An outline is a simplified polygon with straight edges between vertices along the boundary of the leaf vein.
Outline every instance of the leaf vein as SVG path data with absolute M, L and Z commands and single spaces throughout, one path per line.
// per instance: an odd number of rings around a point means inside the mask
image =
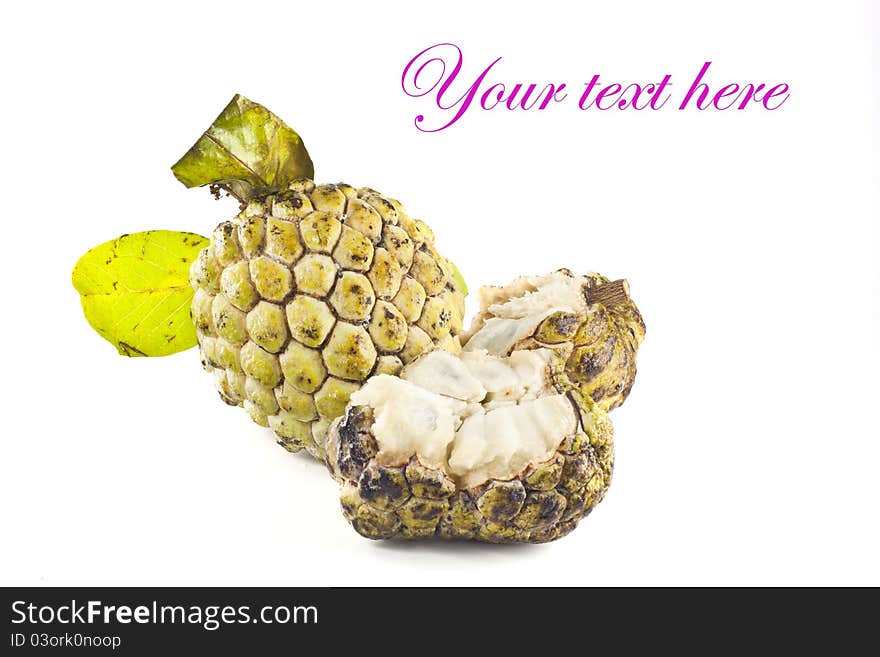
M 241 165 L 244 169 L 248 171 L 259 181 L 266 187 L 269 183 L 250 166 L 231 152 L 231 150 L 205 131 L 204 135 L 222 150 Z

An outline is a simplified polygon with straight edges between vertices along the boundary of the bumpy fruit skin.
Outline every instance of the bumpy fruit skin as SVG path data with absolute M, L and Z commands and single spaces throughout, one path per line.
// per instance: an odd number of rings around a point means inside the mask
M 327 466 L 341 486 L 341 502 L 344 515 L 359 534 L 370 539 L 421 539 L 434 538 L 471 540 L 494 543 L 544 543 L 566 536 L 602 500 L 611 482 L 614 454 L 612 425 L 606 414 L 589 398 L 573 390 L 569 395 L 578 408 L 580 416 L 578 431 L 565 439 L 553 457 L 542 463 L 532 466 L 509 480 L 491 480 L 470 489 L 458 489 L 454 481 L 441 471 L 424 466 L 416 456 L 395 467 L 382 466 L 376 459 L 377 443 L 370 429 L 373 422 L 372 410 L 365 406 L 352 406 L 330 426 L 327 437 Z
M 610 410 L 622 405 L 631 391 L 636 377 L 636 353 L 645 335 L 645 324 L 637 307 L 631 300 L 625 303 L 607 307 L 601 303 L 595 303 L 592 314 L 558 312 L 546 318 L 539 326 L 531 340 L 521 343 L 520 348 L 564 346 L 567 355 L 566 372 L 571 381 L 578 385 L 604 410 Z M 595 286 L 610 282 L 608 278 L 597 274 L 590 274 L 586 276 Z
M 562 355 L 566 360 L 565 370 L 568 378 L 595 401 L 603 410 L 608 411 L 622 405 L 630 393 L 636 377 L 636 357 L 638 349 L 645 337 L 645 323 L 635 303 L 629 298 L 624 302 L 606 305 L 600 302 L 590 303 L 590 313 L 558 311 L 545 318 L 531 335 L 516 343 L 512 349 L 550 348 Z M 612 282 L 607 278 L 594 272 L 581 277 L 584 295 L 588 298 L 590 289 Z M 491 315 L 484 309 L 474 319 L 473 325 L 463 337 L 465 341 L 476 332 Z M 573 277 L 569 270 L 563 269 L 558 272 Z M 498 287 L 499 294 L 505 288 Z
M 368 188 L 357 189 L 345 184 L 318 185 L 306 179 L 294 181 L 286 191 L 249 203 L 238 216 L 219 225 L 191 268 L 190 280 L 195 292 L 191 308 L 204 368 L 214 373 L 221 398 L 228 404 L 243 406 L 257 424 L 271 427 L 284 447 L 293 453 L 304 448 L 321 460 L 323 437 L 329 422 L 343 412 L 351 394 L 373 373 L 397 373 L 405 364 L 434 347 L 459 351 L 465 296 L 455 281 L 450 264 L 433 248 L 434 237 L 427 225 L 408 216 L 400 203 Z

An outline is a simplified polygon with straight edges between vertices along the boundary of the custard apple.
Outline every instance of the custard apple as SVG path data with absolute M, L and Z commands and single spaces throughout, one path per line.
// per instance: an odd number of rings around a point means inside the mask
M 358 533 L 372 539 L 421 539 L 426 538 L 467 539 L 495 543 L 552 541 L 567 534 L 601 501 L 610 484 L 613 462 L 613 428 L 604 410 L 567 380 L 563 359 L 551 349 L 515 350 L 507 357 L 497 357 L 476 349 L 456 355 L 436 349 L 405 366 L 398 377 L 378 374 L 352 395 L 346 412 L 329 426 L 325 448 L 328 468 L 340 484 L 343 513 Z
M 552 349 L 565 359 L 565 370 L 569 379 L 606 411 L 621 405 L 630 393 L 636 374 L 636 353 L 645 336 L 645 325 L 638 309 L 629 296 L 629 287 L 625 280 L 613 281 L 594 273 L 578 277 L 565 268 L 543 276 L 520 277 L 506 286 L 486 286 L 479 290 L 480 309 L 467 333 L 462 336 L 466 349 L 483 350 L 496 355 L 506 355 L 517 349 L 544 347 Z
M 227 404 L 243 406 L 256 423 L 272 428 L 282 446 L 294 452 L 305 448 L 319 459 L 326 425 L 343 411 L 351 395 L 373 374 L 396 374 L 419 355 L 436 347 L 458 352 L 464 309 L 464 291 L 452 265 L 436 251 L 432 232 L 424 222 L 410 218 L 400 203 L 371 189 L 339 184 L 317 185 L 305 178 L 292 181 L 284 190 L 250 201 L 238 216 L 219 225 L 191 268 L 191 282 L 196 291 L 191 306 L 204 368 L 214 373 L 220 395 Z

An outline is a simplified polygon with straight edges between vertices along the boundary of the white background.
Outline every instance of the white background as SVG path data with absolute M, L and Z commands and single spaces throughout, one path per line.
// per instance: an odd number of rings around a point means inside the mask
M 2 59 L 3 300 L 2 339 L 3 424 L 0 463 L 0 584 L 113 585 L 880 584 L 878 467 L 876 288 L 872 148 L 876 128 L 877 62 L 870 51 L 878 29 L 866 2 L 556 3 L 438 3 L 387 8 L 378 3 L 147 3 L 15 3 L 5 9 L 0 41 Z M 87 326 L 68 277 L 81 252 L 125 232 L 164 227 L 207 233 L 235 207 L 179 185 L 168 170 L 237 91 L 267 105 L 301 133 L 315 161 L 318 180 L 369 185 L 398 198 L 435 229 L 440 249 L 459 265 L 472 287 L 563 267 L 628 278 L 649 327 L 634 392 L 614 414 L 618 462 L 609 496 L 572 536 L 545 546 L 371 543 L 352 531 L 339 512 L 335 485 L 318 463 L 285 452 L 241 411 L 221 404 L 194 350 L 163 359 L 124 359 Z M 646 82 L 670 72 L 677 95 L 707 59 L 713 61 L 709 82 L 789 82 L 792 97 L 776 112 L 578 112 L 573 102 L 538 113 L 471 110 L 456 126 L 433 136 L 417 132 L 412 119 L 429 108 L 400 91 L 401 69 L 418 50 L 448 39 L 461 45 L 470 76 L 501 55 L 495 81 L 566 81 L 577 89 L 591 77 Z

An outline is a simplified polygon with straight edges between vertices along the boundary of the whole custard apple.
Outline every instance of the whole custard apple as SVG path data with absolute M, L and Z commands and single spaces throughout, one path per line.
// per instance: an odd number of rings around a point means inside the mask
M 321 436 L 331 420 L 342 414 L 350 396 L 368 378 L 377 373 L 397 374 L 405 364 L 436 346 L 458 352 L 465 300 L 448 262 L 434 249 L 432 232 L 422 221 L 411 219 L 399 203 L 367 188 L 355 189 L 347 184 L 316 185 L 308 180 L 297 180 L 284 191 L 251 202 L 235 219 L 220 224 L 190 270 L 194 294 L 192 312 L 204 367 L 215 374 L 220 395 L 228 404 L 244 406 L 255 422 L 272 428 L 282 445 L 293 452 L 304 448 L 320 459 Z
M 221 187 L 241 201 L 241 213 L 219 225 L 189 270 L 193 288 L 192 315 L 204 368 L 214 374 L 221 398 L 227 403 L 244 407 L 256 423 L 272 428 L 282 446 L 294 452 L 304 449 L 321 459 L 324 433 L 331 420 L 342 414 L 352 394 L 373 374 L 396 374 L 418 355 L 436 348 L 459 352 L 466 289 L 454 266 L 435 249 L 433 233 L 424 222 L 410 217 L 399 202 L 366 187 L 356 188 L 346 184 L 314 184 L 312 163 L 298 136 L 263 107 L 237 96 L 172 171 L 187 186 L 212 185 L 215 192 Z

